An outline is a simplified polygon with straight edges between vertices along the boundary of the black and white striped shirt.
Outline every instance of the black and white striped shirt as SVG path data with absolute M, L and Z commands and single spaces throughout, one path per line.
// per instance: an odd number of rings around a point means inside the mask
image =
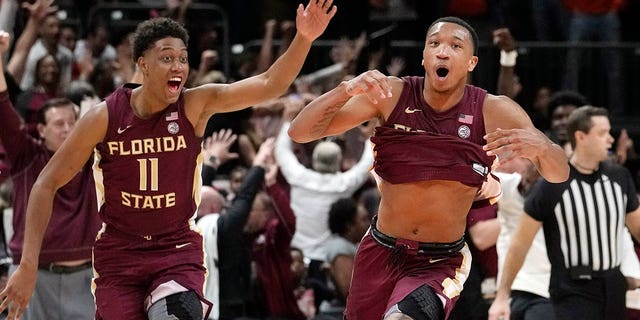
M 553 184 L 541 179 L 530 192 L 525 203 L 525 212 L 535 219 L 542 222 L 550 261 L 553 269 L 566 269 L 579 266 L 588 266 L 595 271 L 607 270 L 620 266 L 623 254 L 636 254 L 632 252 L 622 252 L 622 243 L 626 213 L 633 211 L 639 206 L 635 187 L 630 174 L 626 168 L 615 164 L 602 162 L 598 171 L 590 175 L 581 174 L 572 166 L 569 179 L 565 183 Z

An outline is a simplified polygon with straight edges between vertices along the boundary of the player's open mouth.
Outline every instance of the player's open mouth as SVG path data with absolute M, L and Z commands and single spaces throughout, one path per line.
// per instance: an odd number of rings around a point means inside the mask
M 182 82 L 182 78 L 178 77 L 172 77 L 168 82 L 169 87 L 170 91 L 175 92 L 177 92 L 179 89 Z
M 436 74 L 439 76 L 437 77 L 443 78 L 447 76 L 449 71 L 448 69 L 443 67 L 439 67 L 438 69 L 437 67 Z

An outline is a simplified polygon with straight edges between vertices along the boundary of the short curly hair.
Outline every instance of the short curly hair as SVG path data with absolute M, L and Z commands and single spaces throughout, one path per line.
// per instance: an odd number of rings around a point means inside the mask
M 189 37 L 187 30 L 178 22 L 169 18 L 161 17 L 148 20 L 139 24 L 134 35 L 133 46 L 134 55 L 133 56 L 134 62 L 145 53 L 144 52 L 148 49 L 158 40 L 169 37 L 180 38 L 187 46 Z

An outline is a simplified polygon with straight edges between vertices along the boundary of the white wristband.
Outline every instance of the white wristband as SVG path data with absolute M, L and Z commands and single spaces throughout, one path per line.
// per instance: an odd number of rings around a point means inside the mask
M 516 64 L 516 59 L 518 55 L 518 54 L 517 50 L 513 50 L 508 52 L 501 50 L 500 55 L 500 65 L 504 67 L 514 67 Z

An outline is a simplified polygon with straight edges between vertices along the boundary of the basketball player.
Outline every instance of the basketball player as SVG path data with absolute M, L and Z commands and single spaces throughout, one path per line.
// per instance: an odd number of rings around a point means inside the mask
M 330 0 L 324 2 L 310 1 L 308 6 L 298 6 L 296 21 L 297 33 L 288 50 L 264 73 L 230 84 L 210 84 L 190 89 L 183 88 L 188 75 L 187 32 L 178 22 L 165 18 L 148 20 L 139 25 L 134 39 L 134 58 L 143 76 L 142 86 L 123 86 L 85 115 L 45 168 L 35 184 L 29 199 L 23 255 L 19 266 L 0 295 L 0 313 L 9 306 L 9 319 L 20 317 L 30 298 L 34 287 L 42 236 L 49 220 L 54 193 L 75 175 L 90 156 L 95 155 L 94 172 L 103 227 L 99 233 L 94 248 L 94 294 L 96 301 L 96 319 L 203 319 L 209 311 L 208 302 L 202 298 L 205 274 L 202 239 L 193 221 L 199 199 L 202 138 L 208 118 L 214 113 L 238 110 L 282 95 L 298 74 L 312 43 L 324 30 L 337 10 Z
M 424 77 L 387 77 L 377 71 L 368 71 L 326 93 L 306 106 L 292 123 L 288 133 L 296 142 L 306 142 L 343 132 L 373 118 L 379 118 L 384 125 L 377 128 L 372 139 L 376 156 L 374 167 L 381 193 L 379 211 L 358 249 L 354 263 L 354 271 L 345 312 L 346 319 L 443 319 L 448 317 L 468 275 L 471 257 L 463 238 L 468 210 L 490 204 L 485 199 L 499 195 L 499 188 L 482 188 L 485 181 L 492 181 L 485 186 L 496 186 L 495 180 L 489 178 L 495 155 L 500 155 L 500 161 L 507 162 L 514 157 L 521 156 L 531 160 L 544 178 L 552 182 L 566 181 L 569 171 L 564 151 L 533 126 L 527 114 L 510 98 L 488 94 L 484 90 L 467 84 L 467 75 L 476 67 L 478 38 L 473 28 L 460 18 L 446 17 L 437 20 L 428 28 L 423 55 Z

